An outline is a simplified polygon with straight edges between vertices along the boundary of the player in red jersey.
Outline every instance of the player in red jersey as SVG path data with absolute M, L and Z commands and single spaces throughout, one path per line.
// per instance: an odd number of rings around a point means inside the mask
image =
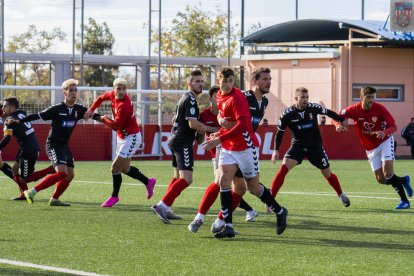
M 173 155 L 173 160 L 172 164 L 174 169 L 174 175 L 163 198 L 156 204 L 151 207 L 154 212 L 164 223 L 169 224 L 171 219 L 182 219 L 176 214 L 170 209 L 175 200 L 188 186 L 192 184 L 193 178 L 194 155 L 193 150 L 193 146 L 196 135 L 202 137 L 207 132 L 212 132 L 214 129 L 199 121 L 199 110 L 197 101 L 197 97 L 203 92 L 204 79 L 200 70 L 195 70 L 190 73 L 187 82 L 188 90 L 181 98 L 177 104 L 176 111 L 173 122 L 172 134 L 168 143 Z
M 394 118 L 384 106 L 375 102 L 376 89 L 368 86 L 361 89 L 360 94 L 361 102 L 343 109 L 340 113 L 343 117 L 353 119 L 360 142 L 366 151 L 367 156 L 373 172 L 376 178 L 377 182 L 381 184 L 392 185 L 401 198 L 401 202 L 394 208 L 398 209 L 406 209 L 410 208 L 410 203 L 404 190 L 404 187 L 409 197 L 412 197 L 413 191 L 410 185 L 410 180 L 409 176 L 399 177 L 394 173 L 394 139 L 392 135 L 397 129 Z M 346 130 L 346 126 L 337 125 L 337 131 L 341 132 Z
M 260 184 L 258 175 L 259 167 L 259 162 L 256 149 L 259 143 L 253 129 L 247 100 L 243 93 L 238 89 L 234 87 L 234 71 L 228 67 L 223 67 L 220 71 L 218 79 L 221 88 L 217 94 L 217 102 L 220 118 L 227 118 L 231 122 L 236 122 L 235 126 L 229 130 L 221 128 L 219 132 L 213 134 L 210 139 L 203 143 L 203 148 L 209 150 L 221 144 L 222 148 L 219 159 L 219 181 L 220 187 L 221 209 L 224 220 L 224 225 L 213 224 L 212 231 L 216 238 L 234 237 L 235 233 L 233 228 L 232 221 L 233 200 L 240 200 L 240 198 L 232 198 L 232 193 L 231 184 L 237 169 L 241 170 L 243 175 L 246 180 L 249 191 L 271 207 L 276 214 L 277 218 L 277 234 L 282 234 L 286 228 L 287 210 L 279 205 L 274 199 L 267 188 Z
M 105 101 L 110 101 L 112 113 L 114 118 L 113 120 L 103 117 L 104 122 L 117 132 L 117 145 L 116 156 L 112 164 L 111 170 L 113 181 L 113 190 L 112 194 L 102 205 L 102 207 L 111 207 L 119 201 L 119 193 L 122 182 L 122 173 L 140 181 L 146 186 L 148 200 L 152 197 L 156 179 L 147 177 L 136 167 L 130 165 L 131 158 L 142 143 L 142 138 L 139 127 L 137 123 L 132 103 L 127 93 L 127 81 L 122 78 L 116 78 L 113 83 L 113 90 L 107 92 L 97 98 L 93 103 L 85 114 L 84 118 L 89 119 L 97 108 Z
M 221 150 L 221 146 L 219 146 L 210 150 L 212 158 L 214 173 L 215 178 L 213 182 L 209 184 L 205 191 L 199 207 L 198 212 L 193 221 L 187 226 L 190 232 L 196 233 L 203 223 L 205 216 L 217 198 L 220 193 L 218 167 L 219 155 Z M 209 91 L 209 96 L 210 106 L 200 113 L 200 117 L 199 120 L 209 126 L 214 128 L 212 132 L 205 133 L 208 138 L 213 132 L 219 131 L 221 127 L 217 119 L 218 113 L 216 94 L 220 88 L 219 86 L 213 86 Z M 258 213 L 242 198 L 238 207 L 246 210 L 246 221 L 253 222 Z M 244 177 L 239 180 L 244 182 Z M 246 189 L 241 193 L 244 194 Z M 236 192 L 240 194 L 240 191 Z M 234 182 L 237 177 L 233 180 Z

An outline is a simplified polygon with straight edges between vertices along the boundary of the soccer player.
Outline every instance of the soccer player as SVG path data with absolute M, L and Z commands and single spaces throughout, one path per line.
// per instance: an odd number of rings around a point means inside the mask
M 268 100 L 264 95 L 270 92 L 271 82 L 270 68 L 259 67 L 254 70 L 251 75 L 254 86 L 254 90 L 249 90 L 244 93 L 249 105 L 252 125 L 255 132 L 259 125 L 268 104 Z M 218 184 L 218 178 L 216 177 L 215 182 L 211 183 L 205 192 L 197 214 L 192 223 L 190 223 L 188 227 L 189 231 L 196 233 L 203 223 L 205 215 L 214 202 L 220 192 L 220 188 Z M 233 190 L 233 197 L 242 197 L 247 190 L 247 186 L 242 184 L 245 182 L 242 172 L 238 169 L 232 182 L 243 182 L 232 186 L 238 190 Z M 258 215 L 258 212 L 251 207 L 243 198 L 241 198 L 238 206 L 246 211 L 246 222 L 253 222 Z M 235 124 L 235 122 L 230 122 L 225 118 L 220 118 L 222 126 L 230 130 Z M 217 102 L 214 94 L 214 98 L 209 97 L 214 100 L 211 110 L 215 110 L 216 116 L 218 115 Z M 223 220 L 222 214 L 220 211 L 218 218 L 219 220 Z M 202 113 L 199 118 L 202 122 Z M 216 92 L 220 89 L 217 86 Z M 211 109 L 208 109 L 203 112 L 207 112 Z M 216 162 L 217 167 L 218 169 L 218 162 Z
M 413 190 L 410 185 L 410 177 L 407 175 L 403 177 L 398 177 L 394 172 L 394 139 L 392 135 L 397 129 L 394 118 L 384 106 L 375 102 L 376 88 L 368 86 L 361 88 L 360 95 L 361 102 L 341 110 L 340 115 L 347 119 L 353 119 L 360 142 L 364 148 L 372 170 L 378 183 L 382 184 L 391 185 L 396 191 L 400 197 L 401 201 L 394 209 L 406 209 L 410 208 L 410 203 L 403 188 L 411 198 L 413 194 Z M 337 125 L 337 131 L 341 132 L 347 130 L 346 126 Z
M 319 169 L 329 184 L 335 191 L 345 207 L 350 206 L 350 200 L 342 190 L 337 176 L 331 172 L 330 166 L 327 155 L 322 144 L 322 139 L 318 125 L 318 115 L 323 114 L 340 122 L 345 120 L 336 113 L 316 103 L 309 103 L 309 94 L 307 89 L 303 87 L 298 87 L 295 92 L 295 104 L 285 110 L 282 114 L 279 121 L 278 131 L 275 137 L 274 146 L 274 150 L 271 159 L 274 164 L 279 157 L 279 149 L 286 129 L 290 128 L 292 135 L 291 145 L 284 157 L 282 164 L 274 178 L 272 183 L 271 190 L 272 196 L 275 197 L 282 186 L 287 173 L 296 166 L 301 164 L 303 159 L 307 157 L 311 164 Z
M 218 81 L 220 85 L 220 89 L 217 94 L 217 102 L 220 118 L 228 118 L 229 122 L 236 122 L 235 126 L 230 129 L 221 128 L 219 132 L 212 135 L 210 140 L 203 143 L 203 148 L 209 150 L 221 144 L 222 148 L 219 159 L 219 180 L 220 188 L 221 210 L 224 220 L 216 220 L 212 227 L 215 238 L 234 237 L 235 234 L 232 223 L 232 213 L 233 207 L 238 205 L 238 197 L 233 198 L 232 193 L 231 184 L 235 174 L 239 168 L 242 172 L 243 176 L 246 180 L 248 189 L 252 194 L 260 198 L 264 203 L 268 204 L 276 214 L 277 220 L 277 225 L 276 234 L 282 234 L 286 227 L 287 209 L 280 206 L 271 195 L 268 189 L 263 186 L 259 181 L 259 161 L 257 155 L 256 148 L 258 145 L 258 141 L 253 130 L 247 99 L 241 91 L 234 87 L 234 71 L 228 67 L 224 67 L 220 70 Z
M 52 106 L 37 114 L 31 114 L 26 117 L 19 119 L 13 119 L 8 121 L 11 123 L 26 123 L 40 119 L 44 121 L 51 120 L 51 128 L 46 143 L 46 153 L 54 168 L 55 173 L 51 174 L 46 177 L 33 188 L 29 190 L 23 191 L 28 203 L 32 204 L 36 194 L 42 190 L 46 189 L 55 184 L 56 188 L 49 202 L 49 206 L 70 206 L 70 204 L 60 201 L 59 198 L 68 187 L 74 176 L 74 161 L 72 153 L 69 146 L 69 140 L 71 135 L 79 120 L 83 119 L 83 116 L 87 110 L 87 108 L 76 103 L 78 94 L 77 91 L 77 81 L 73 79 L 68 79 L 62 83 L 64 101 L 58 104 Z M 94 114 L 93 118 L 104 123 L 99 114 Z
M 175 200 L 181 193 L 185 189 L 193 182 L 193 167 L 194 163 L 193 144 L 197 133 L 203 135 L 207 132 L 213 132 L 215 128 L 206 125 L 198 120 L 199 116 L 199 110 L 197 102 L 197 97 L 202 93 L 204 81 L 201 71 L 195 70 L 190 73 L 187 83 L 189 91 L 183 95 L 177 104 L 176 113 L 174 117 L 172 133 L 170 138 L 169 145 L 173 155 L 173 159 L 172 163 L 174 170 L 174 175 L 169 185 L 166 193 L 160 201 L 151 208 L 164 223 L 169 224 L 171 219 L 180 219 L 181 217 L 176 214 L 170 209 Z
M 29 122 L 22 124 L 5 124 L 4 129 L 4 134 L 3 138 L 0 142 L 0 151 L 10 142 L 12 136 L 14 136 L 19 146 L 19 150 L 15 158 L 12 175 L 14 180 L 18 185 L 21 191 L 21 195 L 12 200 L 26 200 L 23 192 L 28 189 L 27 183 L 38 180 L 49 174 L 54 173 L 53 165 L 42 170 L 34 172 L 35 166 L 39 153 L 39 144 L 32 126 Z M 26 114 L 23 110 L 19 109 L 19 103 L 18 99 L 14 97 L 5 98 L 3 102 L 2 109 L 6 122 L 10 118 L 18 120 L 26 117 Z
M 117 145 L 116 156 L 112 164 L 111 169 L 113 184 L 113 190 L 111 195 L 101 206 L 106 208 L 114 206 L 119 200 L 119 193 L 122 182 L 122 173 L 140 181 L 145 185 L 147 192 L 147 200 L 153 196 L 154 187 L 156 183 L 156 179 L 147 177 L 136 167 L 130 165 L 132 156 L 142 143 L 142 138 L 139 126 L 138 126 L 130 97 L 127 94 L 127 81 L 122 78 L 118 78 L 113 81 L 113 90 L 107 92 L 97 98 L 93 103 L 85 114 L 84 118 L 89 119 L 93 113 L 104 101 L 111 101 L 111 108 L 113 116 L 113 121 L 103 118 L 109 126 L 117 132 Z

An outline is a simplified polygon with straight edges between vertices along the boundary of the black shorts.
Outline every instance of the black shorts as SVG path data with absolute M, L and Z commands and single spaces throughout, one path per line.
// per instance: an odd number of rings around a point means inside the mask
M 15 158 L 15 160 L 18 164 L 19 165 L 19 169 L 18 173 L 20 177 L 25 178 L 27 178 L 30 174 L 34 172 L 35 168 L 35 165 L 39 155 L 39 151 L 27 152 L 20 150 L 19 150 Z
M 184 170 L 193 171 L 194 161 L 194 157 L 193 148 L 192 144 L 188 144 L 186 145 L 173 145 L 171 146 L 172 156 L 173 158 L 172 163 L 173 167 L 178 169 L 179 170 Z
M 73 155 L 68 145 L 63 145 L 50 143 L 46 143 L 46 153 L 53 166 L 64 165 L 74 168 L 74 162 Z
M 289 158 L 295 160 L 301 165 L 302 161 L 306 156 L 308 160 L 309 160 L 311 164 L 320 169 L 324 169 L 329 168 L 330 164 L 329 163 L 328 157 L 323 147 L 321 146 L 308 147 L 299 145 L 297 144 L 293 144 L 288 150 L 285 155 L 285 158 Z

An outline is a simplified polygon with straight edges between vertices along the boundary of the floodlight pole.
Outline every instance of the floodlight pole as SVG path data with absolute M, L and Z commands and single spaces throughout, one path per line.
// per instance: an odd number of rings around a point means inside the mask
M 245 5 L 245 1 L 243 0 L 241 2 L 241 38 L 245 37 L 244 36 L 244 18 L 245 12 L 244 14 Z M 243 90 L 245 89 L 244 76 L 244 66 L 241 66 L 240 69 L 240 89 Z M 240 42 L 240 56 L 241 58 L 244 54 L 244 47 L 243 42 Z
M 365 0 L 361 0 L 361 20 L 364 20 L 365 6 Z
M 84 42 L 84 0 L 82 0 L 81 3 L 81 32 L 80 51 L 80 86 L 83 86 L 83 73 L 84 55 L 84 48 L 83 50 Z
M 71 74 L 72 78 L 75 78 L 75 51 L 76 37 L 75 39 L 76 33 L 75 35 L 76 29 L 76 8 L 76 0 L 73 0 L 73 10 L 72 29 L 72 65 Z
M 230 30 L 231 32 L 230 27 L 230 0 L 228 0 L 228 15 L 227 22 L 228 24 L 227 28 L 228 26 L 227 43 L 227 66 L 230 66 Z
M 161 78 L 161 34 L 162 36 L 161 30 L 162 32 L 161 14 L 162 0 L 159 0 L 159 13 L 158 44 L 158 85 L 157 83 L 158 89 L 158 125 L 159 129 L 158 144 L 158 152 L 160 155 L 160 161 L 162 158 L 162 151 L 161 147 L 162 143 L 162 115 L 163 117 L 162 110 L 162 99 Z
M 296 0 L 295 5 L 295 20 L 298 20 L 298 0 Z
M 1 34 L 1 39 L 0 44 L 1 42 L 1 47 L 0 52 L 1 50 L 0 61 L 0 84 L 3 85 L 4 83 L 4 48 L 5 50 L 4 43 L 4 0 L 1 0 L 1 25 L 0 30 Z

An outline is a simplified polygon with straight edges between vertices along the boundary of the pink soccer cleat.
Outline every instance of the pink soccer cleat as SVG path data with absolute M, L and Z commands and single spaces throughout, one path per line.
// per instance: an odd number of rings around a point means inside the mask
M 154 188 L 154 187 L 156 183 L 156 179 L 154 178 L 150 178 L 149 177 L 148 182 L 146 186 L 147 192 L 147 199 L 149 199 L 153 196 Z
M 113 206 L 119 201 L 119 197 L 115 197 L 111 196 L 101 205 L 101 207 L 108 208 L 112 207 Z

